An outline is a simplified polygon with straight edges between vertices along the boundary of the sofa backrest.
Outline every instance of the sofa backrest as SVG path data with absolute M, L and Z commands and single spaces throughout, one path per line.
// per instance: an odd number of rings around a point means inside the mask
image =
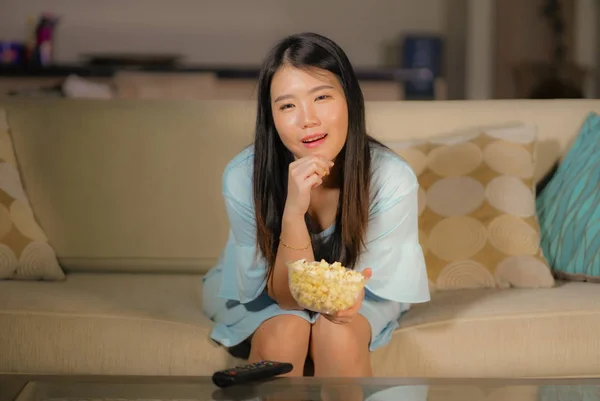
M 6 109 L 24 185 L 30 198 L 35 215 L 56 251 L 62 266 L 68 271 L 142 271 L 203 272 L 214 264 L 226 240 L 228 225 L 221 196 L 221 174 L 228 161 L 245 146 L 251 144 L 254 124 L 254 104 L 243 102 L 205 101 L 25 99 L 2 100 L 0 106 Z M 535 175 L 538 179 L 550 170 L 555 160 L 568 149 L 589 111 L 600 112 L 600 100 L 509 100 L 501 101 L 395 102 L 367 103 L 368 131 L 382 141 L 428 137 L 480 125 L 501 125 L 518 122 L 538 125 L 539 130 L 539 164 Z

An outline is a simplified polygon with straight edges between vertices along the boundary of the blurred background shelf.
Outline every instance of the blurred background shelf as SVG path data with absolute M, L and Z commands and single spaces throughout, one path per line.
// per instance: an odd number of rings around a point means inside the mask
M 57 92 L 67 77 L 75 75 L 91 82 L 110 86 L 116 97 L 148 99 L 157 98 L 211 100 L 253 100 L 256 93 L 256 81 L 259 71 L 259 67 L 243 67 L 187 66 L 183 65 L 165 66 L 139 66 L 87 65 L 57 65 L 41 68 L 21 68 L 0 66 L 0 96 L 29 95 L 49 95 L 54 87 Z M 404 100 L 404 82 L 411 78 L 427 76 L 427 72 L 418 69 L 410 70 L 398 68 L 365 68 L 355 70 L 366 100 Z M 436 100 L 445 99 L 447 93 L 444 79 L 438 77 L 434 83 Z M 31 91 L 45 87 L 36 94 Z

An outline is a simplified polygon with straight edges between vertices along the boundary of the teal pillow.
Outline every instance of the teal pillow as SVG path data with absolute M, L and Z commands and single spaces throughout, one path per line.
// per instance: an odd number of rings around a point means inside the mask
M 544 254 L 556 276 L 560 278 L 574 280 L 600 281 L 600 115 L 591 112 L 586 118 L 573 146 L 569 151 L 553 177 L 536 200 L 537 211 L 541 232 L 541 246 Z

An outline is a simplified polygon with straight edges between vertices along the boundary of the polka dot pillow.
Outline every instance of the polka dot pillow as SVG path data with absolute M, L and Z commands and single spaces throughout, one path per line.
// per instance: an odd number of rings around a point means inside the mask
M 527 288 L 554 286 L 554 278 L 540 247 L 540 230 L 536 216 L 534 171 L 535 163 L 536 130 L 532 125 L 511 127 L 474 129 L 459 134 L 442 136 L 420 141 L 388 142 L 388 146 L 406 159 L 417 175 L 420 184 L 419 195 L 419 236 L 425 255 L 431 290 L 522 287 Z
M 44 232 L 36 220 L 27 195 L 20 178 L 19 168 L 15 156 L 7 119 L 4 110 L 0 109 L 0 279 L 61 281 L 67 278 L 59 264 L 54 250 L 49 243 Z

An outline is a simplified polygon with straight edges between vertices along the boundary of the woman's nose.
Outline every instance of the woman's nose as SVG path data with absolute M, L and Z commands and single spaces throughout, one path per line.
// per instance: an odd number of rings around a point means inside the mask
M 306 128 L 316 126 L 320 123 L 317 115 L 316 112 L 312 106 L 313 105 L 310 105 L 303 107 L 303 112 L 301 120 L 302 126 Z

